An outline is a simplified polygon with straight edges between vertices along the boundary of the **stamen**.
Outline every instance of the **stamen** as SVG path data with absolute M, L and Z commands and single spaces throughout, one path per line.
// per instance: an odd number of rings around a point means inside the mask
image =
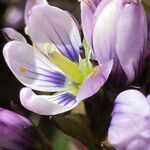
M 69 59 L 57 51 L 55 50 L 53 46 L 49 44 L 48 46 L 47 44 L 47 48 L 48 56 L 49 60 L 54 64 L 61 70 L 72 80 L 75 82 L 80 84 L 81 82 L 82 84 L 83 78 L 84 80 L 81 70 L 79 68 L 79 66 L 74 62 Z
M 91 59 L 90 60 L 90 61 L 94 67 L 97 66 L 98 66 L 98 61 Z
M 86 58 L 85 51 L 84 47 L 82 46 L 80 46 L 79 49 L 80 51 L 79 52 L 82 59 L 85 59 Z
M 96 66 L 93 70 L 91 76 L 96 77 L 98 75 L 100 68 L 100 66 Z

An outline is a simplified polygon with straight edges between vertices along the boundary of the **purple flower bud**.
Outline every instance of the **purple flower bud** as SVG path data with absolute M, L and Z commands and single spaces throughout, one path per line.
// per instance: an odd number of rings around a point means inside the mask
M 143 94 L 136 90 L 127 90 L 119 94 L 115 101 L 115 104 L 114 109 L 112 114 L 112 118 L 109 129 L 108 134 L 108 139 L 110 143 L 114 145 L 114 147 L 118 150 L 149 150 L 150 148 L 150 125 L 149 127 L 150 121 L 150 96 L 149 94 L 146 98 Z
M 23 150 L 39 149 L 40 145 L 40 144 L 36 136 L 36 134 L 32 127 L 33 125 L 29 120 L 11 111 L 4 109 L 0 108 L 0 149 L 2 148 L 6 149 Z
M 121 67 L 125 73 L 128 79 L 128 81 L 133 81 L 138 74 L 139 74 L 139 70 L 141 66 L 141 60 L 145 46 L 147 38 L 147 26 L 145 14 L 142 4 L 139 2 L 131 0 L 105 0 L 101 2 L 100 3 L 94 15 L 94 19 L 95 19 L 93 23 L 94 25 L 92 37 L 92 45 L 98 61 L 101 65 L 102 64 L 112 59 L 114 59 L 115 64 L 114 65 L 114 69 L 118 69 L 117 68 L 116 66 L 121 65 Z

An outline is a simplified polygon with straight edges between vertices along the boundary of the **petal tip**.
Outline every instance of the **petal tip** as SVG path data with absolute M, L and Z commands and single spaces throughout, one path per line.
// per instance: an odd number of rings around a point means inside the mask
M 20 91 L 20 100 L 22 105 L 25 106 L 26 101 L 31 97 L 33 93 L 31 89 L 26 87 L 24 89 L 23 87 Z

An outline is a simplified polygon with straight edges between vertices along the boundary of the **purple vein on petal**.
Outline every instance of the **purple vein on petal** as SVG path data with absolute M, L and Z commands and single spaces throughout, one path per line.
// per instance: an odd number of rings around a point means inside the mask
M 38 66 L 35 66 L 27 62 L 24 61 L 18 62 L 15 63 L 19 65 L 17 66 L 23 66 L 21 67 L 28 65 L 26 66 L 30 66 L 30 68 L 31 69 L 26 69 L 29 68 L 29 67 L 26 68 L 25 66 L 26 70 L 32 73 L 37 73 L 33 71 L 34 69 L 37 70 L 37 68 L 39 72 L 36 74 L 41 75 L 47 77 L 53 78 L 64 81 L 64 83 L 66 79 L 65 75 L 59 72 L 54 70 L 51 68 L 50 67 L 51 71 L 49 70 L 47 70 Z
M 51 25 L 59 38 L 66 50 L 68 54 L 70 59 L 76 62 L 78 62 L 78 57 L 75 50 L 74 49 L 74 48 L 69 38 L 70 37 L 68 37 L 71 48 L 72 49 L 67 48 L 67 47 L 63 41 L 62 40 L 56 29 L 52 23 Z M 70 54 L 70 50 L 73 50 L 74 52 L 74 56 L 71 52 Z
M 57 98 L 53 100 L 54 103 L 66 106 L 67 105 L 71 103 L 73 103 L 70 105 L 72 105 L 76 102 L 75 97 L 76 96 L 72 96 L 74 95 L 68 93 L 64 93 L 64 94 Z
M 63 87 L 65 85 L 66 77 L 62 74 L 56 71 L 57 72 L 51 72 L 49 71 L 45 72 L 46 74 L 38 72 L 37 73 L 35 69 L 35 72 L 33 69 L 32 71 L 29 69 L 28 69 L 25 67 L 26 72 L 25 73 L 21 73 L 18 69 L 20 69 L 17 67 L 21 66 L 23 67 L 25 66 L 18 62 L 16 63 L 15 63 L 13 67 L 15 71 L 16 72 L 22 76 L 23 76 L 29 79 L 37 80 L 42 81 L 49 82 L 49 85 L 58 87 Z M 34 67 L 36 66 L 32 66 L 36 69 L 38 69 Z
M 66 50 L 62 50 L 62 48 L 56 43 L 54 41 L 49 34 L 49 33 L 46 32 L 46 30 L 44 30 L 45 35 L 46 35 L 51 42 L 56 46 L 61 53 L 70 59 L 76 62 L 78 62 L 78 54 L 77 56 L 76 52 L 74 56 L 71 55 L 70 51 L 71 50 L 67 48 L 65 44 L 62 40 L 59 34 L 54 26 L 54 24 L 53 26 L 51 22 L 49 25 L 49 22 L 44 22 L 47 23 L 47 27 L 50 27 L 48 28 L 52 27 L 53 28 L 56 35 L 57 35 L 57 39 L 58 37 L 62 45 L 65 49 Z M 38 24 L 40 25 L 38 26 L 42 26 L 42 23 L 38 21 L 35 22 Z M 45 13 L 41 13 L 45 15 L 43 16 L 46 17 L 46 14 Z M 34 16 L 35 19 L 38 17 Z

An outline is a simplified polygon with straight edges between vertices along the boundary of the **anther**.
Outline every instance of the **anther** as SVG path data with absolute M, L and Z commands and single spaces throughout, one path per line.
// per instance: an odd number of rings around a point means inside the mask
M 84 47 L 82 46 L 79 47 L 79 52 L 82 59 L 85 59 L 86 58 L 85 51 Z
M 98 61 L 91 59 L 90 60 L 91 64 L 95 67 L 96 66 L 98 66 Z

